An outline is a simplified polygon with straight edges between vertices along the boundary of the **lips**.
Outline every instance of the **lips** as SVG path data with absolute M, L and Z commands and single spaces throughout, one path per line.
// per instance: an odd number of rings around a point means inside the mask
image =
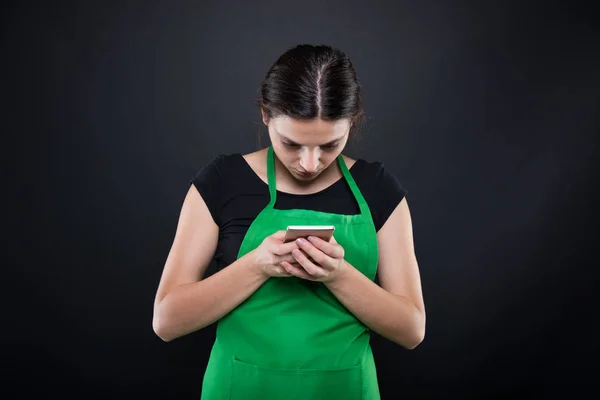
M 298 174 L 303 175 L 301 176 L 307 177 L 315 175 L 315 173 L 312 173 L 304 171 L 298 171 L 297 169 Z

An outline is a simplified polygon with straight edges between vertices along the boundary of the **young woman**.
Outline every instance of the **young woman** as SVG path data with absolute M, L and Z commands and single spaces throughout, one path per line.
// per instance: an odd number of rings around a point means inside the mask
M 156 334 L 167 342 L 217 322 L 217 334 L 203 380 L 202 399 L 287 399 L 376 399 L 380 398 L 374 359 L 369 342 L 371 330 L 410 350 L 422 342 L 425 332 L 425 311 L 418 266 L 414 250 L 411 219 L 404 188 L 380 163 L 346 157 L 341 153 L 363 118 L 360 86 L 350 60 L 342 51 L 326 46 L 299 45 L 285 52 L 270 68 L 263 83 L 259 103 L 263 122 L 268 128 L 271 145 L 254 153 L 221 155 L 202 168 L 193 179 L 183 205 L 175 237 L 156 294 L 153 324 Z M 290 242 L 283 241 L 287 225 L 335 225 L 334 237 L 329 241 L 311 237 Z M 204 279 L 205 270 L 214 257 L 219 271 Z

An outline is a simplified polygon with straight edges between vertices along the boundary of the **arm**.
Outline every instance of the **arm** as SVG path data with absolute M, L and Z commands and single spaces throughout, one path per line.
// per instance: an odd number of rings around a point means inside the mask
M 203 328 L 218 320 L 240 304 L 259 288 L 269 278 L 261 269 L 253 264 L 249 254 L 239 259 L 224 269 L 205 279 L 202 279 L 216 249 L 219 230 L 201 196 L 192 185 L 184 201 L 181 212 L 175 238 L 164 267 L 154 303 L 153 329 L 160 338 L 167 342 Z
M 378 275 L 381 287 L 374 283 L 353 267 L 347 263 L 336 280 L 325 283 L 332 292 L 354 315 L 375 332 L 408 349 L 413 349 L 424 340 L 426 318 L 419 271 L 414 249 L 410 211 L 405 197 L 399 204 L 378 233 L 379 255 Z

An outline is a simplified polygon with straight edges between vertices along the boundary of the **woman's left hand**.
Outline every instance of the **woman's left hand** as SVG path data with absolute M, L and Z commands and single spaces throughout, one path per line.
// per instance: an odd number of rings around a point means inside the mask
M 309 237 L 308 240 L 304 239 L 298 239 L 297 242 L 301 250 L 295 250 L 291 253 L 297 261 L 299 266 L 293 265 L 284 261 L 281 264 L 287 271 L 295 276 L 311 281 L 330 282 L 337 278 L 345 265 L 344 257 L 345 252 L 342 246 L 338 244 L 334 237 L 328 242 L 316 237 Z

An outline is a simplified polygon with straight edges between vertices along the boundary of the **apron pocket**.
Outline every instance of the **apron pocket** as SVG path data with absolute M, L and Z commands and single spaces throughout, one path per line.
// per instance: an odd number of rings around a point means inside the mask
M 233 362 L 233 372 L 230 395 L 230 400 L 245 399 L 249 400 L 253 399 L 268 400 L 276 399 L 303 400 L 330 400 L 334 399 L 355 400 L 362 400 L 362 369 L 360 364 L 353 367 L 337 369 L 284 369 L 263 367 L 245 362 L 234 357 Z

